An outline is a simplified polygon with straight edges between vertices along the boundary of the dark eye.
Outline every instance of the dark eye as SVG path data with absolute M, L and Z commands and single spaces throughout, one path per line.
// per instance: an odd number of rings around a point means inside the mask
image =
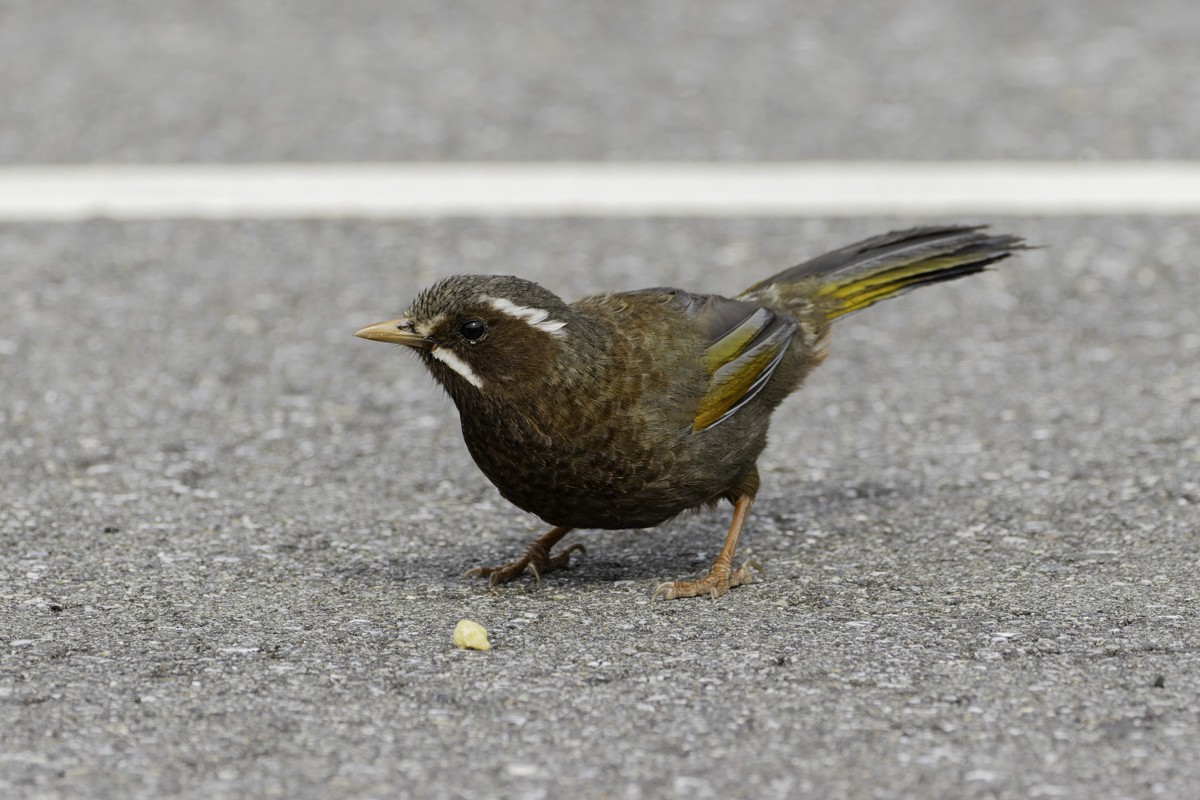
M 484 321 L 477 319 L 472 319 L 462 324 L 458 332 L 467 340 L 472 342 L 480 340 L 487 332 L 489 327 Z

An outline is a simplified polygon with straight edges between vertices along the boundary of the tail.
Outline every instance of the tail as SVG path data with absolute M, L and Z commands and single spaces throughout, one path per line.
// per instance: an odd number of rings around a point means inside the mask
M 955 279 L 982 271 L 989 265 L 1009 257 L 1017 250 L 1026 249 L 1021 238 L 1013 235 L 990 236 L 982 232 L 984 226 L 931 226 L 887 233 L 831 252 L 786 270 L 747 289 L 739 298 L 792 307 L 818 305 L 827 322 L 922 285 Z

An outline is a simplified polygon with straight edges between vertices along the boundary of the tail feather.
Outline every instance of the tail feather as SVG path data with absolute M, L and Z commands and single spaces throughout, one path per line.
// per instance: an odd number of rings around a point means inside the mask
M 946 226 L 917 228 L 884 234 L 826 254 L 786 270 L 746 290 L 740 297 L 775 295 L 787 305 L 790 299 L 820 302 L 827 321 L 849 314 L 922 285 L 954 279 L 979 272 L 1025 247 L 1020 237 L 1009 235 L 988 236 L 981 227 Z

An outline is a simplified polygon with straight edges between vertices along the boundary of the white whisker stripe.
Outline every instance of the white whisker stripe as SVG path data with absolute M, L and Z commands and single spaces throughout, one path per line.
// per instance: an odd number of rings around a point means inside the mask
M 548 311 L 519 305 L 505 298 L 485 297 L 484 300 L 501 313 L 524 320 L 534 328 L 549 334 L 560 337 L 567 335 L 562 329 L 566 326 L 566 322 L 550 319 Z
M 434 347 L 431 351 L 432 357 L 445 364 L 478 389 L 483 389 L 483 381 L 474 371 L 469 364 L 452 351 L 443 347 Z

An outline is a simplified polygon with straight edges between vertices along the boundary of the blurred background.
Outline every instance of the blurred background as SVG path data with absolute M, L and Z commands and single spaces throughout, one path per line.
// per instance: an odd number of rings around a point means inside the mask
M 1200 146 L 1200 9 L 1188 0 L 983 3 L 911 0 L 889 3 L 653 0 L 649 2 L 418 2 L 298 0 L 98 0 L 81 3 L 4 0 L 0 7 L 0 159 L 9 163 L 621 159 L 1090 159 L 1191 158 Z

